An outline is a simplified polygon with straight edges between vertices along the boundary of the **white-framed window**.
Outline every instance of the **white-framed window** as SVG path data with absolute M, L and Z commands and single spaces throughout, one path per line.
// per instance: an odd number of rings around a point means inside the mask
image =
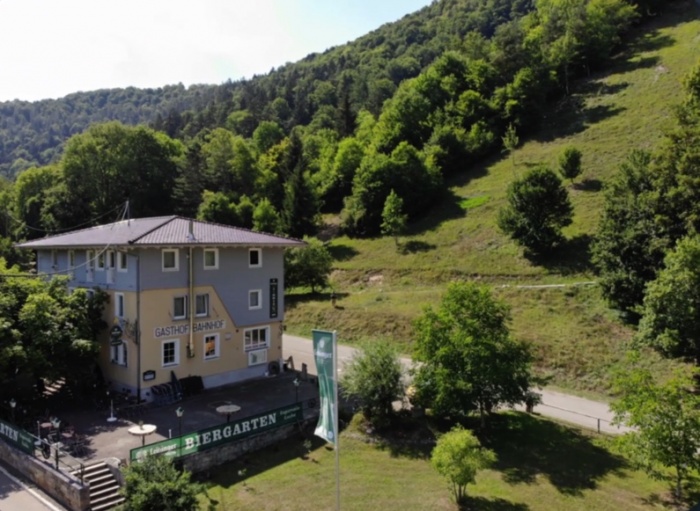
M 118 252 L 117 255 L 117 270 L 120 272 L 127 272 L 128 268 L 128 262 L 127 253 L 125 252 Z
M 53 269 L 57 269 L 58 267 L 58 254 L 57 250 L 51 250 L 51 264 Z
M 254 309 L 262 309 L 262 290 L 256 289 L 258 290 L 249 290 L 249 309 L 253 310 Z
M 196 303 L 195 304 L 195 316 L 200 317 L 209 316 L 209 294 L 197 294 L 195 298 Z
M 115 307 L 114 314 L 116 318 L 123 318 L 125 314 L 125 298 L 124 294 L 119 292 L 114 294 L 114 305 Z
M 107 270 L 108 269 L 112 269 L 116 267 L 116 261 L 115 252 L 111 250 L 107 252 L 106 263 Z
M 261 350 L 252 351 L 248 352 L 248 366 L 252 366 L 259 365 L 267 363 L 267 357 L 268 349 L 263 349 Z
M 162 341 L 161 350 L 161 359 L 163 367 L 178 365 L 179 363 L 180 353 L 179 346 L 180 342 L 178 338 L 174 340 L 168 340 Z
M 269 327 L 260 327 L 256 328 L 244 329 L 244 345 L 245 351 L 257 350 L 269 347 Z
M 173 320 L 186 319 L 188 316 L 188 303 L 187 296 L 177 296 L 173 298 Z
M 105 268 L 105 253 L 106 252 L 102 251 L 98 253 L 97 258 L 97 270 L 102 272 Z
M 203 254 L 203 266 L 205 270 L 209 270 L 218 269 L 219 265 L 219 253 L 217 248 L 212 248 L 208 249 L 204 249 Z
M 203 340 L 204 344 L 203 352 L 205 361 L 206 360 L 217 358 L 221 355 L 220 354 L 219 333 L 209 334 L 205 335 Z
M 111 354 L 111 362 L 118 365 L 127 366 L 127 344 L 123 342 L 118 345 L 114 345 L 110 346 Z
M 75 251 L 73 250 L 69 250 L 68 253 L 68 264 L 70 269 L 74 268 L 75 266 Z
M 249 249 L 249 268 L 257 268 L 262 267 L 262 250 L 258 248 Z
M 162 249 L 162 271 L 179 271 L 179 249 Z

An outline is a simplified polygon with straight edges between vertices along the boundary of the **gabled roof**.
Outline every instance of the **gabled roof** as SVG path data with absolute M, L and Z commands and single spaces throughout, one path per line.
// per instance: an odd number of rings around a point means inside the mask
M 148 246 L 190 246 L 195 245 L 218 246 L 246 246 L 293 247 L 306 245 L 303 241 L 234 227 L 175 216 L 166 216 L 126 220 L 47 237 L 18 244 L 17 247 L 26 249 L 85 248 L 110 246 L 119 247 Z

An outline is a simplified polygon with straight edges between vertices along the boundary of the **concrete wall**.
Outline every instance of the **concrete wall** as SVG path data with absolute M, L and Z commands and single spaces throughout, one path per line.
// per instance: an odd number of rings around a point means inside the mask
M 248 453 L 253 452 L 300 434 L 301 430 L 311 425 L 315 425 L 318 420 L 317 416 L 309 417 L 307 412 L 307 417 L 298 424 L 291 424 L 254 436 L 235 442 L 186 456 L 178 460 L 184 469 L 194 473 L 204 472 L 218 466 L 232 461 Z
M 0 458 L 17 473 L 22 474 L 63 506 L 73 511 L 86 511 L 90 509 L 89 489 L 88 485 L 81 485 L 76 479 L 72 478 L 61 472 L 55 470 L 45 462 L 18 450 L 4 442 L 0 440 Z

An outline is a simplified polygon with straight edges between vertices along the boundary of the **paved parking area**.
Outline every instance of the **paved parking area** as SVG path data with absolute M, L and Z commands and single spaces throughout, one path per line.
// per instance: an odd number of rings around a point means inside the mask
M 294 403 L 297 399 L 308 404 L 311 399 L 318 400 L 318 391 L 316 385 L 309 380 L 301 382 L 298 387 L 293 383 L 298 374 L 292 370 L 275 376 L 260 378 L 233 385 L 205 391 L 172 404 L 148 409 L 138 418 L 134 417 L 127 419 L 119 416 L 119 409 L 115 410 L 116 421 L 112 422 L 107 421 L 110 412 L 78 411 L 62 413 L 56 409 L 56 414 L 63 420 L 72 424 L 78 433 L 88 435 L 88 441 L 85 451 L 79 458 L 86 463 L 110 457 L 128 459 L 130 450 L 141 446 L 141 438 L 128 434 L 128 429 L 142 420 L 144 424 L 152 424 L 156 426 L 156 432 L 146 437 L 145 444 L 152 443 L 179 435 L 180 424 L 175 410 L 181 406 L 184 410 L 181 425 L 183 434 L 213 426 L 226 421 L 226 416 L 217 413 L 216 408 L 223 404 L 234 404 L 240 406 L 241 410 L 231 415 L 231 420 L 236 420 Z M 310 414 L 315 412 L 304 405 L 305 413 Z

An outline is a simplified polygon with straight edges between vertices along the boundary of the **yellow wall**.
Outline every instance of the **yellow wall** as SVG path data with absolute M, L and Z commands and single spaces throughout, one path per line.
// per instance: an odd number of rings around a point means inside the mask
M 166 329 L 176 327 L 189 328 L 190 319 L 172 320 L 173 297 L 188 295 L 188 288 L 179 288 L 141 292 L 140 301 L 141 314 L 139 319 L 140 333 L 140 346 L 136 345 L 129 329 L 136 318 L 136 293 L 125 293 L 126 326 L 123 338 L 128 344 L 128 366 L 124 367 L 110 363 L 109 343 L 104 341 L 101 359 L 106 378 L 118 389 L 120 383 L 136 389 L 138 379 L 147 371 L 155 371 L 155 379 L 141 382 L 142 396 L 146 396 L 145 388 L 171 381 L 171 370 L 180 378 L 192 375 L 207 376 L 220 375 L 248 368 L 248 357 L 244 347 L 244 329 L 236 326 L 228 314 L 219 297 L 212 286 L 203 286 L 194 288 L 194 295 L 209 293 L 209 317 L 194 317 L 194 323 L 212 322 L 211 327 L 219 327 L 214 322 L 224 322 L 221 327 L 194 332 L 192 339 L 194 357 L 188 357 L 187 346 L 190 341 L 190 333 L 170 333 Z M 267 355 L 268 362 L 281 358 L 282 324 L 280 320 L 255 326 L 269 326 L 269 347 Z M 163 341 L 179 340 L 179 364 L 162 367 L 162 349 Z M 219 333 L 219 357 L 212 359 L 204 360 L 204 335 Z M 105 318 L 111 328 L 114 318 L 114 293 L 110 291 L 110 302 L 105 311 Z M 140 374 L 137 360 L 139 347 L 141 354 Z M 267 370 L 267 363 L 257 367 L 261 372 Z

